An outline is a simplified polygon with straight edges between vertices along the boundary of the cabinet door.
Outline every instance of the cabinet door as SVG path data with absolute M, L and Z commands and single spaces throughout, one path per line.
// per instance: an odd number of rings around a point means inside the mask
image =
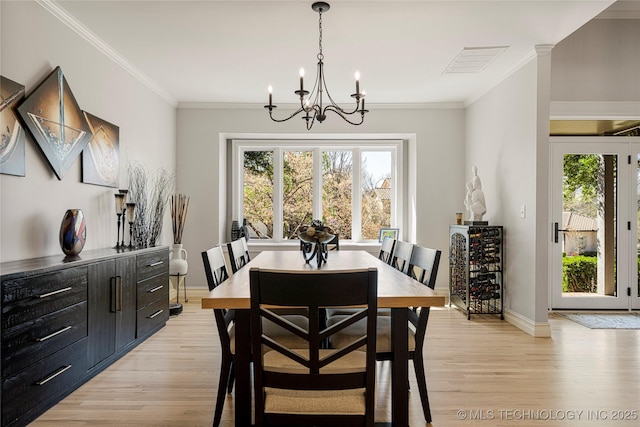
M 116 306 L 116 340 L 115 349 L 117 350 L 131 342 L 136 338 L 136 299 L 137 295 L 136 282 L 136 261 L 135 256 L 130 256 L 117 259 L 116 264 L 116 296 L 119 300 Z
M 88 367 L 91 368 L 115 352 L 116 320 L 115 316 L 116 308 L 116 291 L 115 260 L 109 260 L 89 265 L 88 276 L 88 353 Z

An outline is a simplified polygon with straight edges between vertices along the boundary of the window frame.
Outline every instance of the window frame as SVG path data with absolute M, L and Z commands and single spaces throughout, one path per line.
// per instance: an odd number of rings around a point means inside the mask
M 404 141 L 399 139 L 311 139 L 298 138 L 294 139 L 233 139 L 231 156 L 232 170 L 231 212 L 232 218 L 240 218 L 243 211 L 244 196 L 244 151 L 274 151 L 274 216 L 273 239 L 251 239 L 250 242 L 271 243 L 279 244 L 292 241 L 282 237 L 283 203 L 282 185 L 276 183 L 282 183 L 282 152 L 287 151 L 312 151 L 314 160 L 313 205 L 313 218 L 322 218 L 322 187 L 321 152 L 326 151 L 343 151 L 348 150 L 353 152 L 352 219 L 352 239 L 345 241 L 355 243 L 377 243 L 376 239 L 362 239 L 361 234 L 361 177 L 362 152 L 387 151 L 391 152 L 391 213 L 390 226 L 402 230 L 406 213 L 403 209 L 404 167 Z

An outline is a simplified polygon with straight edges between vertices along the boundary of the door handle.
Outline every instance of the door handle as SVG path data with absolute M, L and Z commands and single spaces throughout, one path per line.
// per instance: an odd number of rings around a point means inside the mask
M 117 312 L 117 283 L 116 277 L 111 277 L 110 280 L 110 291 L 111 303 L 110 312 L 114 313 Z
M 559 224 L 558 222 L 554 222 L 553 231 L 554 236 L 553 241 L 554 243 L 558 243 L 558 238 L 559 232 L 562 232 L 569 231 L 571 230 L 561 229 L 559 228 Z

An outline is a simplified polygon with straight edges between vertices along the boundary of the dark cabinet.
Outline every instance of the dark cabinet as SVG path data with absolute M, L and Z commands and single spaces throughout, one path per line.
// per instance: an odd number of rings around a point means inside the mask
M 1 280 L 1 374 L 2 384 L 0 396 L 2 426 L 24 426 L 162 327 L 167 321 L 169 312 L 168 289 L 168 247 L 159 247 L 129 251 L 117 251 L 113 249 L 86 251 L 74 260 L 56 256 L 4 263 L 0 264 Z
M 137 336 L 142 337 L 150 333 L 168 320 L 169 316 L 169 312 L 167 302 L 169 297 L 168 266 L 168 254 L 158 253 L 151 253 L 137 256 Z
M 2 425 L 24 425 L 23 418 L 32 419 L 56 401 L 56 397 L 72 389 L 86 373 L 85 353 L 79 358 L 76 350 L 86 348 L 87 324 L 87 267 L 78 267 L 26 277 L 2 278 Z
M 88 266 L 89 280 L 90 285 L 88 292 L 89 313 L 88 324 L 89 331 L 88 350 L 88 364 L 90 368 L 104 360 L 118 350 L 136 339 L 136 305 L 135 256 L 130 256 L 96 263 Z

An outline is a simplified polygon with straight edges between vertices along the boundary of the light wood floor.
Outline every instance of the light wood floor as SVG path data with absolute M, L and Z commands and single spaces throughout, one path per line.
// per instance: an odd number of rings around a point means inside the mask
M 434 427 L 512 426 L 640 426 L 640 330 L 590 330 L 561 317 L 551 317 L 552 338 L 533 338 L 495 316 L 473 316 L 471 321 L 454 308 L 431 310 L 425 354 L 429 391 Z M 32 426 L 211 426 L 219 371 L 219 345 L 212 312 L 200 309 L 200 300 L 190 291 L 190 299 L 181 315 L 171 318 L 165 328 L 40 417 Z M 389 364 L 379 364 L 379 385 L 376 421 L 390 421 Z M 410 394 L 411 426 L 425 426 L 417 392 Z M 233 426 L 233 396 L 228 395 L 221 425 Z M 412 367 L 410 377 L 412 390 L 417 390 Z

